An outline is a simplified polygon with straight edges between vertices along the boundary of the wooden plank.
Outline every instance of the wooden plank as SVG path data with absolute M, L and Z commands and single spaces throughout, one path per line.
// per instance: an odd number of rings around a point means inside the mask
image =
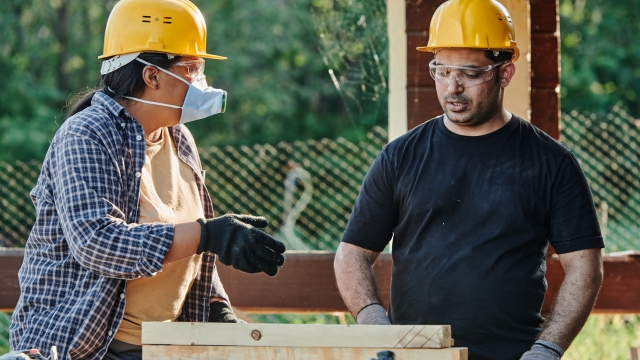
M 16 304 L 19 298 L 20 292 L 18 277 L 18 272 L 22 264 L 23 258 L 24 250 L 19 248 L 4 248 L 0 247 L 0 311 L 12 311 Z
M 428 32 L 430 25 L 431 19 L 435 11 L 445 0 L 406 0 L 406 26 L 407 32 Z
M 333 266 L 334 254 L 326 252 L 288 253 L 285 264 L 276 277 L 271 277 L 261 274 L 246 274 L 220 264 L 218 270 L 223 283 L 233 305 L 246 312 L 282 313 L 325 312 L 344 312 L 346 308 L 336 287 Z M 640 263 L 634 253 L 604 255 L 604 284 L 592 313 L 617 313 L 640 314 Z M 0 311 L 12 311 L 19 297 L 19 286 L 17 274 L 22 263 L 23 249 L 9 251 L 0 249 Z M 390 288 L 392 261 L 390 254 L 381 254 L 374 267 L 378 288 L 383 304 L 387 309 L 390 293 Z M 547 260 L 547 271 L 548 289 L 543 306 L 543 312 L 547 314 L 565 273 L 556 256 Z
M 419 87 L 435 88 L 435 82 L 429 72 L 429 62 L 434 58 L 433 53 L 417 51 L 415 47 L 427 45 L 428 37 L 424 37 L 419 35 L 415 36 L 408 33 L 407 38 L 407 88 L 411 89 Z M 436 96 L 433 100 L 437 103 L 438 101 Z
M 532 34 L 531 45 L 531 86 L 535 88 L 544 87 L 554 89 L 559 85 L 559 74 L 560 70 L 559 57 L 559 38 L 553 34 Z
M 556 33 L 559 22 L 558 13 L 557 14 L 558 4 L 557 0 L 530 0 L 531 26 L 531 34 L 540 33 Z
M 216 323 L 144 322 L 142 326 L 142 344 L 149 345 L 262 346 L 323 347 L 384 348 L 451 348 L 451 330 L 449 325 L 328 325 L 298 324 L 238 324 Z
M 431 88 L 408 88 L 407 91 L 408 129 L 412 129 L 430 119 L 443 114 L 442 108 L 438 100 L 435 87 Z
M 226 266 L 218 264 L 218 272 L 233 305 L 247 312 L 331 312 L 346 311 L 345 306 L 336 285 L 333 267 L 334 254 L 330 252 L 287 252 L 285 264 L 274 278 L 261 274 L 247 274 Z M 391 260 L 390 256 L 384 255 L 374 266 L 377 275 L 379 291 L 384 306 L 388 308 Z
M 560 135 L 559 114 L 559 103 L 560 101 L 558 92 L 554 89 L 549 88 L 533 87 L 531 90 L 531 122 L 540 129 L 555 139 L 559 139 Z
M 359 348 L 281 347 L 245 347 L 223 346 L 171 346 L 143 345 L 143 360 L 186 359 L 206 360 L 213 359 L 242 360 L 250 359 L 257 360 L 326 360 L 345 359 L 362 360 L 377 359 L 377 351 L 392 350 L 397 360 L 468 360 L 468 352 L 466 348 L 428 349 L 405 349 Z

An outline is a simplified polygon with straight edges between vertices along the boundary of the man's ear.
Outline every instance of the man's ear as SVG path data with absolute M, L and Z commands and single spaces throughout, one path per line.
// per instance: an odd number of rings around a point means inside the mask
M 143 70 L 142 74 L 145 84 L 153 89 L 158 89 L 158 83 L 159 85 L 158 76 L 158 70 L 156 67 L 147 65 Z
M 500 83 L 502 88 L 506 88 L 509 84 L 515 74 L 516 68 L 512 61 L 501 66 L 499 71 L 500 77 Z

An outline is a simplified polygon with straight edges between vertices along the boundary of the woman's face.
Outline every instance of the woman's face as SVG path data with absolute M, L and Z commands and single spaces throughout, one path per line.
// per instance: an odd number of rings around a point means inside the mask
M 182 107 L 189 87 L 188 84 L 162 71 L 155 69 L 156 71 L 151 77 L 152 82 L 157 86 L 157 89 L 151 89 L 150 94 L 153 98 L 153 101 Z M 178 60 L 178 65 L 171 66 L 167 70 L 183 79 L 189 83 L 193 82 L 198 76 L 198 64 L 205 61 L 199 57 L 185 56 Z M 163 113 L 159 115 L 163 118 L 157 120 L 162 122 L 162 126 L 173 126 L 179 123 L 182 109 L 177 109 L 165 107 L 157 107 Z

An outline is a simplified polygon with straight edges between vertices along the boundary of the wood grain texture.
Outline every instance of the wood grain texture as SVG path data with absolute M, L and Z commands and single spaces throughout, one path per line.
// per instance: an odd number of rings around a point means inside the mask
M 335 284 L 335 276 L 333 270 L 334 253 L 313 252 L 309 253 L 287 253 L 287 259 L 281 271 L 274 277 L 256 274 L 247 274 L 219 264 L 219 274 L 233 305 L 247 312 L 281 313 L 294 312 L 338 312 L 347 311 Z M 640 314 L 640 256 L 633 253 L 622 253 L 604 256 L 604 283 L 592 313 L 617 313 Z M 19 290 L 17 273 L 22 262 L 23 253 L 21 249 L 12 252 L 0 251 L 0 307 L 1 311 L 12 311 L 18 299 Z M 390 293 L 390 288 L 392 261 L 390 254 L 381 254 L 374 266 L 378 288 L 383 304 L 387 309 Z M 553 256 L 547 260 L 547 271 L 548 289 L 542 309 L 547 314 L 564 276 L 564 272 L 558 258 Z
M 325 325 L 299 324 L 239 324 L 215 323 L 145 322 L 142 326 L 142 343 L 146 345 L 191 345 L 222 346 L 281 346 L 304 347 L 405 348 L 451 348 L 451 328 L 447 325 Z
M 18 278 L 18 272 L 22 264 L 24 251 L 23 249 L 11 248 L 0 248 L 0 311 L 12 311 L 18 301 L 20 294 L 20 290 Z
M 192 346 L 169 346 L 143 345 L 143 360 L 191 359 L 202 360 L 218 359 L 233 360 L 244 360 L 248 359 L 257 360 L 333 360 L 337 359 L 354 360 L 367 360 L 377 358 L 377 351 L 389 350 L 394 352 L 396 359 L 403 360 L 468 360 L 468 352 L 466 348 L 428 349 L 405 349 L 361 348 L 276 347 Z
M 560 139 L 560 95 L 557 90 L 560 82 L 560 64 L 559 59 L 560 49 L 558 7 L 557 0 L 530 0 L 531 33 L 531 123 L 556 139 Z

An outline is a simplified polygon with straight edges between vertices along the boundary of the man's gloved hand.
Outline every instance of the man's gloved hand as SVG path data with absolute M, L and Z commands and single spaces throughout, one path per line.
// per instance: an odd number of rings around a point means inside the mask
M 225 301 L 214 301 L 210 303 L 210 311 L 209 315 L 208 322 L 236 323 L 247 323 L 242 320 L 237 318 L 230 305 Z
M 539 340 L 534 343 L 531 349 L 523 354 L 520 360 L 559 360 L 564 353 L 563 349 L 555 343 L 544 340 Z
M 276 276 L 279 266 L 283 265 L 285 259 L 283 254 L 285 250 L 285 245 L 257 228 L 266 228 L 269 224 L 265 218 L 248 215 L 228 214 L 223 216 L 209 220 L 199 219 L 198 221 L 201 225 L 201 238 L 197 254 L 207 251 L 217 254 L 222 263 L 244 272 L 251 273 L 265 272 L 268 276 Z
M 358 325 L 390 325 L 390 322 L 386 313 L 384 307 L 377 303 L 373 303 L 362 307 L 356 316 L 356 321 Z

